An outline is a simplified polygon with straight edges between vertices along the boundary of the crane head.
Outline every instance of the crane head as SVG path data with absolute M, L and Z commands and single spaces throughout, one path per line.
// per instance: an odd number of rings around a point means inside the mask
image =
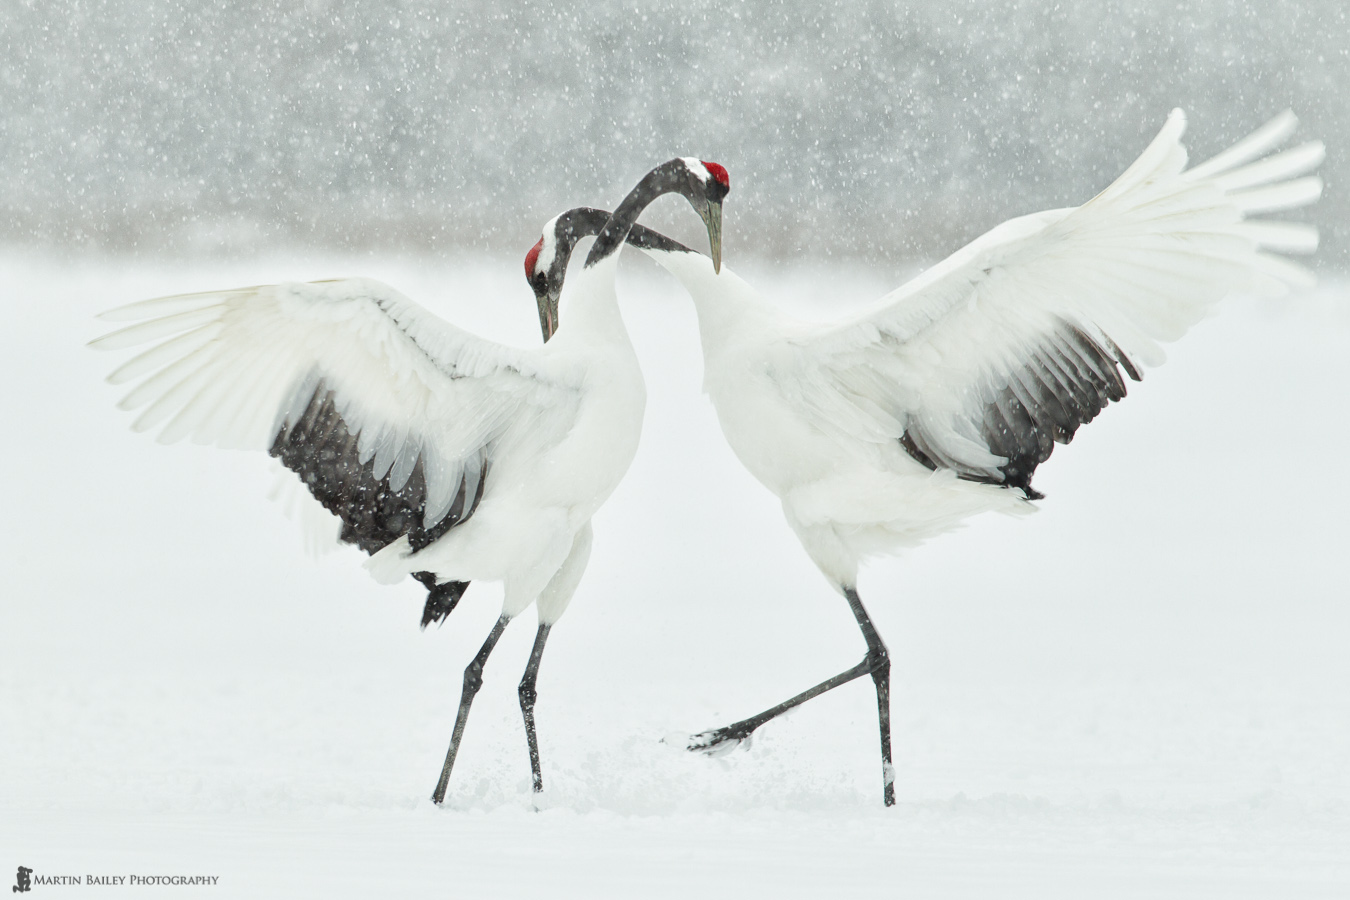
M 546 343 L 557 330 L 558 301 L 561 290 L 561 283 L 555 291 L 550 289 L 551 282 L 549 270 L 551 259 L 545 259 L 541 266 L 541 258 L 545 252 L 545 245 L 550 233 L 546 229 L 545 233 L 527 254 L 524 263 L 526 278 L 535 294 L 543 338 Z
M 680 158 L 689 173 L 691 191 L 685 195 L 705 223 L 710 241 L 710 252 L 715 272 L 720 272 L 722 228 L 722 202 L 730 190 L 729 175 L 726 168 L 717 163 L 705 161 L 691 157 Z
M 569 260 L 577 241 L 584 237 L 599 236 L 597 246 L 592 248 L 592 257 L 606 239 L 607 228 L 616 220 L 625 223 L 610 239 L 636 243 L 640 246 L 689 252 L 689 248 L 634 223 L 637 213 L 661 193 L 676 192 L 686 197 L 704 222 L 709 238 L 714 272 L 720 272 L 722 231 L 722 203 L 729 191 L 729 174 L 723 166 L 691 157 L 670 160 L 648 173 L 614 214 L 595 208 L 578 207 L 557 216 L 545 225 L 541 237 L 527 253 L 524 261 L 525 275 L 535 295 L 543 337 L 546 343 L 557 332 L 559 301 Z M 615 252 L 617 247 L 610 246 L 605 253 Z M 629 217 L 625 220 L 622 212 L 628 209 Z
M 578 240 L 598 234 L 608 219 L 609 213 L 599 209 L 577 208 L 556 216 L 545 225 L 540 238 L 526 255 L 524 263 L 526 278 L 535 294 L 543 339 L 546 343 L 557 331 L 559 324 L 559 302 L 571 254 Z

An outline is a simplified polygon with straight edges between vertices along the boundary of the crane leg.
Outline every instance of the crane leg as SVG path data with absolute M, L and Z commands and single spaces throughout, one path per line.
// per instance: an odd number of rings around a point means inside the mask
M 883 776 L 883 802 L 886 807 L 894 806 L 894 770 L 892 761 L 890 711 L 890 663 L 887 648 L 877 633 L 855 589 L 845 588 L 846 598 L 868 645 L 868 654 L 865 662 L 869 664 L 876 691 L 878 707 Z
M 720 755 L 745 741 L 763 724 L 821 694 L 868 674 L 872 675 L 877 695 L 883 769 L 883 801 L 886 806 L 894 805 L 894 773 L 891 754 L 890 704 L 890 665 L 888 651 L 876 631 L 855 589 L 846 586 L 845 596 L 867 643 L 868 651 L 863 661 L 851 668 L 759 714 L 721 728 L 693 735 L 687 746 L 688 750 Z
M 510 617 L 503 615 L 498 620 L 482 646 L 464 673 L 462 695 L 451 741 L 439 780 L 431 798 L 438 805 L 443 802 L 450 776 L 461 741 L 472 702 L 482 683 L 482 672 L 487 659 L 510 621 Z
M 536 688 L 539 667 L 545 643 L 552 626 L 541 622 L 538 627 L 536 637 L 527 666 L 518 690 L 527 738 L 533 782 L 533 792 L 538 793 L 543 790 L 541 769 L 535 723 L 534 710 L 537 695 Z

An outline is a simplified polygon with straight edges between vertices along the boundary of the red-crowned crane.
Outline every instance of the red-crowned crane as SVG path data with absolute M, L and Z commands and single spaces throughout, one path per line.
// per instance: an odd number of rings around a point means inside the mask
M 767 711 L 691 738 L 688 749 L 715 752 L 735 746 L 782 712 L 866 674 L 874 680 L 879 715 L 884 804 L 893 805 L 888 652 L 863 606 L 856 587 L 860 561 L 914 546 L 983 511 L 1026 512 L 1041 495 L 1030 486 L 1034 470 L 1106 406 L 1127 393 L 1121 371 L 1138 381 L 1142 368 L 1163 362 L 1160 344 L 1178 339 L 1222 297 L 1236 291 L 1275 294 L 1312 282 L 1306 270 L 1271 252 L 1310 253 L 1317 247 L 1317 231 L 1308 225 L 1249 219 L 1253 214 L 1308 206 L 1320 196 L 1321 182 L 1310 173 L 1325 155 L 1319 142 L 1269 156 L 1297 126 L 1292 113 L 1282 114 L 1228 150 L 1190 170 L 1181 140 L 1186 117 L 1177 109 L 1141 156 L 1112 184 L 1081 207 L 1040 212 L 1006 221 L 885 297 L 868 313 L 829 325 L 805 323 L 785 315 L 729 270 L 716 277 L 706 257 L 668 242 L 643 248 L 681 281 L 695 302 L 705 362 L 705 384 L 728 442 L 745 467 L 781 500 L 785 516 L 811 558 L 849 605 L 868 647 L 862 662 Z
M 429 589 L 422 625 L 445 619 L 472 580 L 502 581 L 505 594 L 502 614 L 464 674 L 460 704 L 446 760 L 431 799 L 442 802 L 485 662 L 510 621 L 534 603 L 540 625 L 519 691 L 535 791 L 543 790 L 533 713 L 539 664 L 549 631 L 565 610 L 582 576 L 592 543 L 591 518 L 623 478 L 637 449 L 645 403 L 645 384 L 616 302 L 614 278 L 619 252 L 637 217 L 650 202 L 668 192 L 685 196 L 707 225 L 713 259 L 720 258 L 721 204 L 730 184 L 724 168 L 692 159 L 674 159 L 650 171 L 598 228 L 599 236 L 574 282 L 566 324 L 558 325 L 558 293 L 541 295 L 540 318 L 546 344 L 522 350 L 483 340 L 436 317 L 384 284 L 363 278 L 294 283 L 159 298 L 112 310 L 105 319 L 138 322 L 91 342 L 96 347 L 113 350 L 156 342 L 109 376 L 114 384 L 143 379 L 121 402 L 122 409 L 145 408 L 133 426 L 138 432 L 157 428 L 164 444 L 189 436 L 198 442 L 267 451 L 300 477 L 314 497 L 342 521 L 341 539 L 371 554 L 367 567 L 382 582 L 412 575 Z

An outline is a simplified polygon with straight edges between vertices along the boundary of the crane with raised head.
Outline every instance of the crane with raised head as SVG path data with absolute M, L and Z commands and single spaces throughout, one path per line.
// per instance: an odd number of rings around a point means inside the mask
M 805 323 L 784 313 L 734 273 L 679 244 L 649 240 L 642 249 L 681 280 L 696 306 L 705 365 L 704 383 L 730 447 L 750 473 L 779 498 L 786 518 L 811 559 L 847 603 L 868 648 L 860 663 L 755 716 L 691 737 L 689 750 L 717 753 L 737 745 L 774 717 L 840 685 L 870 675 L 876 691 L 885 805 L 895 803 L 890 720 L 890 659 L 856 588 L 860 562 L 915 546 L 984 511 L 1028 512 L 1042 496 L 1030 484 L 1036 468 L 1126 389 L 1125 381 L 1164 361 L 1161 344 L 1176 340 L 1229 293 L 1279 294 L 1312 281 L 1310 273 L 1278 253 L 1312 253 L 1319 239 L 1310 225 L 1253 218 L 1259 214 L 1307 206 L 1320 197 L 1321 181 L 1311 174 L 1325 156 L 1318 141 L 1273 153 L 1295 130 L 1296 118 L 1287 111 L 1204 164 L 1186 169 L 1185 115 L 1177 109 L 1137 160 L 1107 188 L 1082 206 L 1040 212 L 1004 222 L 883 298 L 870 311 L 830 324 Z M 560 289 L 550 273 L 527 272 L 537 291 Z M 581 223 L 597 221 L 595 212 L 571 217 Z

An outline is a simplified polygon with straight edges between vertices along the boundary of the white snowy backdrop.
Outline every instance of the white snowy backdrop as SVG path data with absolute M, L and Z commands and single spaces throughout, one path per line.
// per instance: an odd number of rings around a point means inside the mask
M 165 896 L 1083 896 L 1338 897 L 1350 892 L 1350 593 L 1342 451 L 1350 442 L 1344 388 L 1350 349 L 1350 284 L 1340 273 L 1343 168 L 1350 124 L 1332 88 L 1346 79 L 1344 12 L 1331 4 L 1141 6 L 1075 19 L 1045 3 L 893 12 L 879 5 L 642 8 L 599 3 L 576 15 L 534 4 L 492 14 L 431 4 L 200 5 L 63 2 L 2 7 L 0 373 L 4 386 L 0 587 L 0 891 L 20 864 L 43 874 L 218 874 L 216 888 L 154 889 Z M 702 396 L 693 310 L 676 285 L 641 259 L 626 259 L 619 289 L 652 392 L 642 449 L 629 477 L 600 515 L 591 568 L 543 663 L 538 711 L 547 791 L 534 812 L 515 691 L 533 627 L 515 624 L 491 660 L 444 809 L 427 801 L 448 740 L 463 668 L 496 617 L 500 594 L 476 585 L 443 628 L 418 632 L 422 588 L 376 586 L 349 549 L 314 560 L 273 502 L 264 460 L 132 435 L 103 378 L 115 359 L 85 349 L 99 309 L 167 292 L 357 273 L 383 279 L 472 331 L 524 345 L 539 339 L 519 260 L 544 219 L 573 202 L 612 203 L 651 163 L 693 151 L 728 165 L 727 262 L 791 306 L 825 317 L 879 296 L 920 265 L 1011 214 L 1085 200 L 1138 151 L 1174 104 L 1188 107 L 1196 158 L 1218 149 L 1287 105 L 1329 146 L 1327 198 L 1306 217 L 1323 228 L 1319 291 L 1274 302 L 1231 301 L 1037 473 L 1043 511 L 1024 521 L 990 518 L 864 573 L 861 587 L 894 657 L 898 808 L 881 809 L 871 685 L 849 685 L 764 730 L 751 749 L 713 761 L 675 751 L 660 738 L 729 722 L 853 664 L 864 650 L 846 609 L 802 555 L 770 497 L 738 468 Z M 393 141 L 382 117 L 401 102 L 411 125 Z M 288 68 L 258 64 L 283 47 Z
M 9 239 L 141 252 L 255 252 L 280 240 L 352 248 L 518 251 L 522 234 L 564 207 L 611 202 L 654 162 L 686 152 L 725 162 L 733 173 L 739 230 L 726 235 L 729 253 L 819 254 L 889 260 L 896 254 L 934 256 L 1016 213 L 1076 204 L 1117 173 L 1176 105 L 1194 113 L 1193 148 L 1204 157 L 1289 106 L 1333 147 L 1350 142 L 1343 92 L 1350 76 L 1347 6 L 1339 0 L 1189 0 L 1076 4 L 1031 0 L 902 3 L 874 0 L 643 3 L 606 0 L 582 4 L 464 0 L 10 0 L 0 6 L 0 234 Z M 1327 228 L 1340 236 L 1350 201 L 1334 194 L 1325 201 Z M 1346 173 L 1350 157 L 1331 155 L 1328 172 Z M 1327 258 L 1350 260 L 1335 240 Z

